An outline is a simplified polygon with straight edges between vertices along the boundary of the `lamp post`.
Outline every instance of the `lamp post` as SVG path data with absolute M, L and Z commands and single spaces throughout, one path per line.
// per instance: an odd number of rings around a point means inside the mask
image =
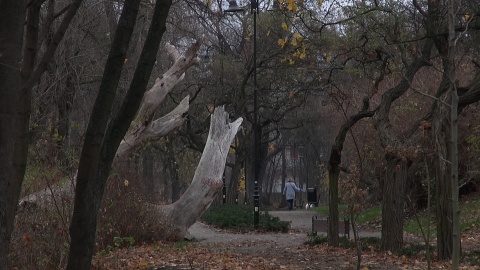
M 257 24 L 258 4 L 258 0 L 250 0 L 251 10 L 252 15 L 253 13 L 253 66 L 254 70 L 253 75 L 253 108 L 254 112 L 253 129 L 253 134 L 254 138 L 253 143 L 253 148 L 254 164 L 253 168 L 254 188 L 254 227 L 258 229 L 259 221 L 259 192 L 258 185 L 259 163 L 258 156 L 259 152 L 258 149 L 260 140 L 259 136 L 258 127 L 258 121 L 257 86 L 257 58 L 256 60 L 257 52 Z M 245 10 L 238 6 L 235 0 L 233 1 L 229 1 L 229 8 L 223 11 L 225 12 L 237 12 Z

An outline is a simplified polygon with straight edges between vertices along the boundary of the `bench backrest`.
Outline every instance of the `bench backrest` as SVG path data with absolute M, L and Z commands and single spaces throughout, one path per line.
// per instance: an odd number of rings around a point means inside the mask
M 317 235 L 317 232 L 328 233 L 328 228 L 329 224 L 328 219 L 319 219 L 315 216 L 313 216 L 312 219 L 312 235 Z M 347 236 L 349 238 L 350 227 L 349 220 L 346 219 L 342 221 L 339 221 L 338 225 L 340 234 L 343 234 L 343 236 Z

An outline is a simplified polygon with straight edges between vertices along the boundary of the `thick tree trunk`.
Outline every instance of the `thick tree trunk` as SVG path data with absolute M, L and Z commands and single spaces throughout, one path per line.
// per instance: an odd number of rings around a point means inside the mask
M 387 165 L 383 192 L 382 205 L 382 233 L 381 246 L 383 250 L 397 250 L 403 246 L 403 233 L 404 215 L 405 201 L 404 199 L 408 168 L 408 161 L 389 154 L 386 155 Z
M 53 41 L 45 51 L 35 69 L 37 50 L 39 12 L 42 1 L 0 1 L 0 9 L 2 13 L 0 20 L 0 67 L 0 150 L 0 188 L 5 195 L 0 197 L 0 267 L 7 267 L 6 255 L 8 254 L 10 239 L 17 205 L 26 167 L 28 144 L 28 132 L 31 107 L 31 93 L 32 89 L 44 72 L 48 63 L 52 58 L 70 23 L 77 11 L 82 0 L 75 0 L 68 7 L 53 37 Z M 25 22 L 26 22 L 26 33 L 23 37 Z M 27 8 L 28 3 L 28 16 L 26 21 Z M 22 48 L 26 49 L 22 56 Z
M 0 16 L 0 64 L 0 106 L 0 189 L 2 193 L 0 196 L 0 269 L 10 269 L 8 266 L 7 255 L 8 255 L 16 208 L 23 177 L 17 177 L 13 170 L 13 166 L 15 142 L 17 135 L 14 131 L 16 130 L 16 112 L 18 101 L 18 86 L 21 85 L 21 75 L 19 71 L 22 60 L 22 52 L 21 51 L 26 7 L 27 1 L 0 1 L 0 10 L 2 10 L 2 16 Z
M 437 229 L 437 256 L 439 260 L 448 260 L 453 258 L 454 241 L 458 241 L 458 247 L 460 250 L 460 239 L 454 237 L 453 210 L 453 196 L 457 196 L 458 198 L 458 193 L 453 192 L 451 173 L 452 167 L 446 160 L 452 157 L 452 145 L 450 137 L 451 131 L 450 122 L 447 118 L 447 113 L 446 111 L 440 115 L 441 120 L 437 124 L 435 140 L 442 142 L 437 150 L 437 157 L 435 161 L 436 195 L 436 207 Z M 457 188 L 458 191 L 458 182 L 456 183 Z
M 195 172 L 194 178 L 189 187 L 181 198 L 173 204 L 165 206 L 159 206 L 157 209 L 162 221 L 165 222 L 163 228 L 166 238 L 178 240 L 186 237 L 188 228 L 196 222 L 196 221 L 210 205 L 213 201 L 216 195 L 221 189 L 223 185 L 222 177 L 224 172 L 226 159 L 228 154 L 230 145 L 242 121 L 242 117 L 230 124 L 228 114 L 222 107 L 217 107 L 211 119 L 210 131 L 205 148 L 199 163 Z

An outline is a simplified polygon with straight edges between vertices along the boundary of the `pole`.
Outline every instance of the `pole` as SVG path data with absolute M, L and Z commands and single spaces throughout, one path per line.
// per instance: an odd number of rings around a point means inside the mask
M 254 84 L 253 82 L 254 87 L 253 91 L 254 113 L 253 129 L 254 135 L 253 156 L 254 154 L 254 196 L 254 227 L 258 229 L 259 223 L 259 194 L 258 183 L 259 169 L 258 150 L 259 144 L 258 121 L 257 89 L 257 22 L 258 4 L 258 0 L 251 0 L 251 11 L 253 14 L 253 52 Z
M 226 183 L 225 170 L 222 177 L 223 186 L 222 189 L 223 200 L 223 204 L 226 204 L 227 203 L 226 198 Z

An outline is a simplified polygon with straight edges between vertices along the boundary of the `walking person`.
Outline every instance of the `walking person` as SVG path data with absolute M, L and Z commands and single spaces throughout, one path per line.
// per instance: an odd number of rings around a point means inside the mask
M 288 209 L 291 210 L 293 209 L 293 203 L 295 199 L 296 191 L 303 191 L 302 189 L 298 188 L 291 178 L 289 178 L 287 184 L 286 182 L 285 187 L 283 192 L 286 198 Z

